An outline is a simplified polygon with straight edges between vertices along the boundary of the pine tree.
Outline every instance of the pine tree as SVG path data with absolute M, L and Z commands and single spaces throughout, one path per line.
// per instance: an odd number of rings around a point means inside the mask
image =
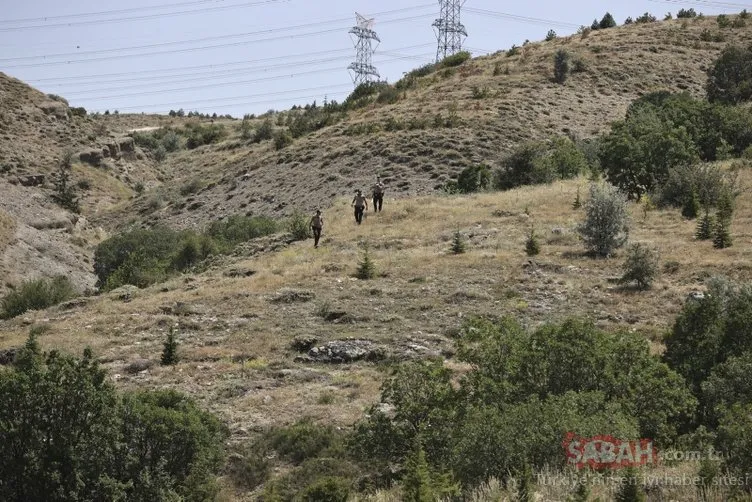
M 540 244 L 535 233 L 533 229 L 531 229 L 528 238 L 526 242 L 525 249 L 528 256 L 534 256 L 540 254 Z
M 634 468 L 628 468 L 625 474 L 625 480 L 616 496 L 615 500 L 618 502 L 644 502 L 647 500 L 644 492 L 639 484 L 639 480 Z
M 698 223 L 697 228 L 695 235 L 696 239 L 701 240 L 707 240 L 711 239 L 713 235 L 714 226 L 715 220 L 706 207 L 704 216 L 700 219 Z
M 730 248 L 732 244 L 732 239 L 729 228 L 730 224 L 729 220 L 720 217 L 720 214 L 715 224 L 713 235 L 713 246 L 718 249 Z
M 359 279 L 366 280 L 374 278 L 376 276 L 376 272 L 375 265 L 373 261 L 370 257 L 369 250 L 367 245 L 364 246 L 363 257 L 359 263 L 358 268 L 356 272 L 356 277 Z
M 75 213 L 80 213 L 80 206 L 78 197 L 76 193 L 76 187 L 71 183 L 72 161 L 72 152 L 66 152 L 59 164 L 57 172 L 53 176 L 54 191 L 52 198 L 58 205 Z
M 402 483 L 402 490 L 403 500 L 410 502 L 434 502 L 435 498 L 432 488 L 429 467 L 425 457 L 425 453 L 420 443 L 419 437 L 416 437 L 413 448 L 406 460 L 404 468 L 405 472 Z
M 466 243 L 458 228 L 454 234 L 451 247 L 451 252 L 455 254 L 463 254 L 466 250 Z
M 525 463 L 522 470 L 519 475 L 517 494 L 516 500 L 519 502 L 531 502 L 535 499 L 534 494 L 534 487 L 532 471 L 529 464 Z
M 178 345 L 176 329 L 172 328 L 168 333 L 166 341 L 164 342 L 164 346 L 161 358 L 161 364 L 166 366 L 171 365 L 175 365 L 179 361 L 178 350 Z

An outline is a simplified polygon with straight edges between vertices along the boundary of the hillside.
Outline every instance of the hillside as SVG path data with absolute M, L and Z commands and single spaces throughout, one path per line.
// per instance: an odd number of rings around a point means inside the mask
M 367 108 L 349 112 L 342 121 L 296 140 L 293 144 L 277 152 L 269 141 L 254 145 L 235 137 L 218 146 L 206 146 L 167 160 L 168 165 L 180 168 L 181 185 L 163 188 L 157 196 L 166 204 L 151 216 L 178 226 L 199 225 L 215 217 L 237 212 L 288 214 L 296 208 L 309 210 L 330 205 L 335 197 L 352 194 L 355 188 L 368 188 L 379 173 L 388 187 L 387 197 L 404 197 L 431 193 L 468 166 L 483 162 L 493 167 L 517 145 L 525 141 L 566 134 L 586 139 L 606 130 L 611 122 L 622 118 L 630 102 L 646 93 L 658 90 L 684 91 L 703 97 L 708 66 L 728 43 L 747 43 L 752 36 L 752 27 L 719 29 L 713 17 L 624 26 L 543 42 L 529 43 L 510 56 L 506 50 L 470 61 L 458 67 L 440 70 L 421 78 L 394 104 L 371 104 Z M 580 64 L 563 86 L 553 81 L 553 54 L 563 48 Z M 194 179 L 204 180 L 199 204 L 186 212 L 178 188 Z M 149 213 L 150 198 L 135 201 L 137 210 Z M 457 122 L 451 127 L 433 125 L 438 116 L 445 123 L 451 116 Z M 390 131 L 389 121 L 404 129 Z M 724 41 L 704 41 L 708 34 Z
M 565 134 L 587 139 L 608 129 L 634 99 L 654 90 L 686 91 L 702 97 L 708 67 L 728 43 L 749 43 L 752 27 L 719 29 L 714 18 L 626 26 L 524 45 L 515 56 L 504 51 L 422 76 L 392 104 L 375 103 L 348 112 L 333 124 L 303 136 L 278 151 L 269 139 L 256 143 L 242 136 L 240 121 L 131 115 L 77 116 L 61 98 L 53 99 L 0 73 L 0 170 L 0 294 L 29 277 L 69 275 L 81 289 L 94 287 L 93 252 L 98 242 L 129 227 L 167 224 L 176 228 L 201 228 L 213 220 L 232 214 L 283 216 L 321 206 L 326 221 L 321 248 L 280 233 L 245 242 L 229 254 L 214 256 L 183 273 L 150 287 L 123 286 L 105 293 L 85 295 L 51 308 L 0 321 L 0 364 L 6 364 L 34 330 L 42 347 L 79 355 L 89 346 L 119 389 L 177 389 L 190 395 L 230 427 L 230 446 L 247 445 L 268 428 L 307 418 L 347 430 L 379 397 L 381 384 L 397 362 L 436 358 L 460 376 L 471 366 L 455 359 L 457 336 L 464 322 L 474 317 L 513 317 L 529 329 L 579 316 L 612 333 L 635 333 L 648 340 L 652 354 L 664 352 L 666 333 L 689 297 L 704 292 L 711 277 L 722 275 L 738 281 L 752 281 L 752 200 L 747 189 L 752 180 L 749 158 L 714 164 L 738 175 L 741 188 L 731 224 L 734 246 L 719 250 L 695 237 L 697 222 L 683 217 L 678 209 L 656 209 L 646 201 L 629 203 L 632 242 L 644 243 L 659 251 L 661 276 L 646 292 L 619 283 L 625 251 L 606 259 L 595 259 L 585 253 L 576 229 L 585 214 L 572 206 L 577 194 L 585 195 L 589 181 L 586 177 L 504 191 L 452 196 L 439 189 L 466 167 L 482 162 L 494 168 L 521 142 Z M 215 142 L 167 153 L 161 162 L 134 129 L 168 127 L 184 142 L 196 127 L 224 129 L 225 135 Z M 53 174 L 65 151 L 72 151 L 74 181 L 86 181 L 80 216 L 61 209 L 51 200 Z M 368 187 L 379 173 L 388 187 L 383 213 L 368 213 L 362 226 L 354 225 L 349 201 L 354 189 Z M 564 47 L 580 65 L 563 86 L 552 81 L 553 54 Z M 175 366 L 160 366 L 163 345 L 170 330 L 178 334 L 180 360 Z M 256 500 L 261 488 L 242 490 L 223 478 L 221 500 Z M 367 248 L 377 275 L 368 281 L 354 277 Z M 539 236 L 542 249 L 538 256 L 526 256 L 524 243 L 532 230 Z M 269 117 L 280 132 L 290 123 L 280 114 L 252 119 L 256 129 Z M 449 246 L 457 233 L 467 242 L 467 253 L 452 254 Z M 656 497 L 688 499 L 658 487 Z M 704 41 L 704 32 L 723 36 L 723 42 Z M 110 153 L 92 164 L 91 151 Z M 386 125 L 412 123 L 420 126 L 401 128 Z

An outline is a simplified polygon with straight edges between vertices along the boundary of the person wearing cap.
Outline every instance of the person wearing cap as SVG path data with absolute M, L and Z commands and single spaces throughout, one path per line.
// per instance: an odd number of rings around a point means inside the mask
M 373 187 L 372 191 L 373 197 L 373 206 L 374 212 L 380 212 L 383 204 L 383 200 L 384 186 L 381 181 L 379 176 L 376 177 L 376 182 Z
M 323 226 L 323 217 L 321 213 L 321 210 L 317 210 L 315 215 L 311 218 L 310 223 L 310 228 L 312 229 L 314 237 L 314 247 L 317 248 L 319 243 Z
M 356 222 L 360 225 L 362 221 L 364 210 L 368 209 L 367 201 L 366 197 L 362 195 L 362 190 L 358 189 L 354 198 L 351 205 L 355 207 L 354 212 Z

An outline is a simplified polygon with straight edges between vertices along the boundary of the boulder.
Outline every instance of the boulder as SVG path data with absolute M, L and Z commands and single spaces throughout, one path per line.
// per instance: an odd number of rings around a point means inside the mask
M 65 103 L 57 101 L 46 101 L 38 105 L 40 106 L 38 107 L 47 115 L 55 116 L 54 117 L 59 120 L 67 120 L 68 118 L 69 108 Z
M 36 175 L 32 175 L 22 176 L 18 178 L 21 185 L 28 187 L 34 187 L 43 185 L 45 180 L 45 175 L 41 174 Z
M 386 358 L 386 352 L 385 348 L 368 340 L 358 339 L 353 339 L 349 340 L 337 340 L 328 342 L 323 345 L 311 348 L 308 352 L 307 356 L 309 361 L 335 364 L 346 363 L 363 360 L 368 361 L 378 361 Z
M 99 166 L 104 158 L 103 154 L 101 150 L 92 150 L 87 152 L 81 152 L 79 155 L 79 160 L 82 162 L 87 163 L 94 166 Z
M 131 137 L 123 137 L 116 140 L 121 152 L 126 152 L 131 153 L 135 152 L 135 140 Z
M 120 146 L 118 143 L 114 142 L 107 145 L 109 152 L 110 157 L 111 157 L 116 160 L 120 158 L 121 153 Z

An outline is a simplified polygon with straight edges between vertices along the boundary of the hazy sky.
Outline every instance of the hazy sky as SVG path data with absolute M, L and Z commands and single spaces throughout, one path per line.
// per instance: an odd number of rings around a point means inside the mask
M 240 116 L 325 99 L 342 101 L 354 87 L 347 68 L 356 54 L 348 31 L 355 23 L 355 11 L 375 19 L 374 29 L 382 41 L 374 53 L 374 63 L 383 79 L 394 83 L 403 73 L 436 59 L 436 38 L 432 24 L 439 14 L 438 0 L 131 0 L 127 2 L 108 0 L 0 0 L 0 71 L 20 79 L 45 92 L 65 96 L 71 104 L 92 111 L 161 112 L 180 109 Z M 522 3 L 487 0 L 467 0 L 462 9 L 462 21 L 469 35 L 463 45 L 476 56 L 543 38 L 550 28 L 560 35 L 570 34 L 610 11 L 620 25 L 628 15 L 634 17 L 649 11 L 661 20 L 666 13 L 689 7 L 709 15 L 752 8 L 752 3 L 699 0 L 682 2 L 670 0 L 599 1 L 530 0 Z

